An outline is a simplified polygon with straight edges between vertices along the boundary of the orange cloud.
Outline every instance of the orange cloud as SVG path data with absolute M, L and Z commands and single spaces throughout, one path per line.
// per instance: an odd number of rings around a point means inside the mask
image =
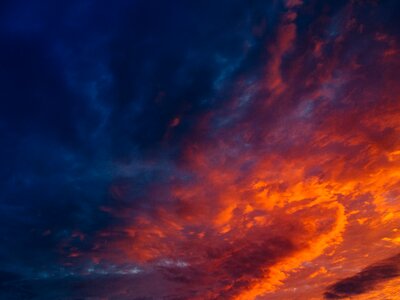
M 145 268 L 159 271 L 169 280 L 181 286 L 180 293 L 188 299 L 260 299 L 264 296 L 269 299 L 317 299 L 322 297 L 324 287 L 371 263 L 374 255 L 393 255 L 398 246 L 398 236 L 394 230 L 400 218 L 399 198 L 400 194 L 400 94 L 399 77 L 400 57 L 391 50 L 389 62 L 381 59 L 385 50 L 381 44 L 390 37 L 380 35 L 375 39 L 366 39 L 365 43 L 375 50 L 371 56 L 364 56 L 365 49 L 354 49 L 349 46 L 354 38 L 363 39 L 356 19 L 344 24 L 334 38 L 316 38 L 312 29 L 307 37 L 309 48 L 304 51 L 296 49 L 298 15 L 294 10 L 302 1 L 286 1 L 287 11 L 283 14 L 274 42 L 267 47 L 268 61 L 259 82 L 247 85 L 239 79 L 230 101 L 220 109 L 205 114 L 186 141 L 179 160 L 173 167 L 177 174 L 159 185 L 155 184 L 149 188 L 144 204 L 127 205 L 115 212 L 123 221 L 117 231 L 124 233 L 117 237 L 111 229 L 112 248 L 107 259 L 135 262 Z M 117 185 L 110 190 L 115 199 L 124 198 L 131 188 Z M 239 101 L 248 92 L 250 98 L 244 110 Z M 177 127 L 181 119 L 173 119 L 170 126 Z

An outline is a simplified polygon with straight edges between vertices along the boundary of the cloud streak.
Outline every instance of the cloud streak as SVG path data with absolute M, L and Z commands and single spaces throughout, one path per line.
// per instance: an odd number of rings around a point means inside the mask
M 349 277 L 339 281 L 328 288 L 325 294 L 325 299 L 340 299 L 370 292 L 386 282 L 391 280 L 400 276 L 400 255 L 396 255 L 367 267 L 358 273 L 351 277 Z

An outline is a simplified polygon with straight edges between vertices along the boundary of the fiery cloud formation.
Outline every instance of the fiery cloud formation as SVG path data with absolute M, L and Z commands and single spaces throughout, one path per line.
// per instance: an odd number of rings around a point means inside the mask
M 108 161 L 106 165 L 87 164 L 91 171 L 64 181 L 74 185 L 78 192 L 90 182 L 102 182 L 107 195 L 102 198 L 93 193 L 76 192 L 85 204 L 71 204 L 71 214 L 65 224 L 53 220 L 35 227 L 44 241 L 51 239 L 61 271 L 45 271 L 53 281 L 14 278 L 5 271 L 1 284 L 9 297 L 21 297 L 21 284 L 35 297 L 65 299 L 76 296 L 100 299 L 337 299 L 349 297 L 356 299 L 385 299 L 399 293 L 400 195 L 400 42 L 392 11 L 396 4 L 376 1 L 343 1 L 339 2 L 287 0 L 273 1 L 267 6 L 256 0 L 253 4 L 236 1 L 231 10 L 222 5 L 233 32 L 220 43 L 221 31 L 206 25 L 198 34 L 211 36 L 212 50 L 190 37 L 197 27 L 183 33 L 185 51 L 179 59 L 171 54 L 176 48 L 160 42 L 166 50 L 158 54 L 156 35 L 174 36 L 179 24 L 163 32 L 158 22 L 153 33 L 136 31 L 138 42 L 120 38 L 112 43 L 114 50 L 132 42 L 131 54 L 113 56 L 110 65 L 117 69 L 83 90 L 97 102 L 94 90 L 103 85 L 116 86 L 106 91 L 121 101 L 114 107 L 113 100 L 94 107 L 103 118 L 90 139 L 105 149 L 96 159 Z M 155 7 L 139 2 L 137 11 L 152 12 Z M 211 59 L 216 59 L 212 68 L 201 66 Z M 139 82 L 155 84 L 142 91 Z M 178 3 L 177 8 L 190 11 L 194 8 Z M 201 5 L 194 10 L 201 14 L 209 8 Z M 73 156 L 65 154 L 65 162 L 74 162 Z M 141 67 L 139 76 L 134 71 L 137 63 Z M 69 78 L 69 85 L 80 85 L 73 79 Z M 77 135 L 86 136 L 82 127 Z M 124 69 L 125 60 L 133 63 Z M 255 13 L 263 7 L 266 13 Z M 156 64 L 166 64 L 165 70 Z M 139 64 L 141 54 L 145 63 Z
M 399 57 L 393 49 L 388 56 L 387 47 L 397 48 L 397 39 L 358 19 L 357 12 L 364 4 L 349 3 L 328 23 L 324 15 L 310 27 L 302 42 L 296 37 L 297 1 L 289 1 L 267 50 L 268 56 L 264 75 L 254 83 L 240 76 L 236 81 L 229 100 L 219 109 L 208 113 L 200 118 L 192 136 L 187 138 L 177 168 L 182 175 L 169 179 L 166 186 L 153 186 L 148 197 L 154 201 L 152 205 L 128 207 L 124 213 L 126 224 L 124 228 L 125 238 L 116 240 L 116 247 L 124 252 L 124 257 L 145 267 L 153 266 L 171 280 L 182 283 L 183 297 L 194 299 L 254 299 L 267 293 L 279 294 L 290 274 L 299 272 L 305 275 L 314 263 L 325 271 L 309 276 L 309 283 L 301 282 L 300 290 L 310 285 L 315 289 L 319 279 L 324 283 L 341 276 L 362 262 L 354 262 L 356 256 L 373 255 L 377 251 L 389 254 L 397 250 L 398 238 L 394 233 L 400 216 L 398 202 L 400 173 L 399 136 L 400 123 Z M 360 247 L 359 235 L 363 237 L 368 245 Z M 295 292 L 290 296 L 281 296 L 284 300 L 297 296 Z M 312 293 L 303 299 L 311 299 Z

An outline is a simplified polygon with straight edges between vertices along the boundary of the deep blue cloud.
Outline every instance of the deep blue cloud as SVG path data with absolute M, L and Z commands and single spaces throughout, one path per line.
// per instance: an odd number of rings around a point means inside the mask
M 0 269 L 28 276 L 48 276 L 64 272 L 64 267 L 57 265 L 61 258 L 63 242 L 78 230 L 86 235 L 85 241 L 78 240 L 72 243 L 82 251 L 91 246 L 90 235 L 116 221 L 98 208 L 110 202 L 109 186 L 113 181 L 135 180 L 135 192 L 138 196 L 144 191 L 148 182 L 161 180 L 173 171 L 170 160 L 179 156 L 180 141 L 196 122 L 196 116 L 220 105 L 224 98 L 214 96 L 243 65 L 244 55 L 243 49 L 249 42 L 255 50 L 258 42 L 251 34 L 252 26 L 266 14 L 272 15 L 275 8 L 256 0 L 251 7 L 242 1 L 230 1 L 191 3 L 184 1 L 116 1 L 111 4 L 107 1 L 70 1 L 66 3 L 57 3 L 50 1 L 3 1 L 1 5 L 0 38 L 0 96 L 1 100 L 0 131 L 3 138 L 0 154 L 1 166 L 1 232 Z M 179 118 L 180 126 L 169 136 L 168 131 L 174 118 Z M 146 166 L 149 159 L 158 162 L 158 167 Z

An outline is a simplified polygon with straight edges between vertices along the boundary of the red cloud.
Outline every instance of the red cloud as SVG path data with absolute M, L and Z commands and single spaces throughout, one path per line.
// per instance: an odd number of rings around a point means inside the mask
M 143 203 L 125 206 L 113 212 L 123 221 L 105 234 L 111 237 L 111 247 L 95 250 L 109 260 L 134 262 L 146 269 L 161 273 L 176 286 L 180 295 L 189 299 L 253 299 L 268 292 L 293 297 L 289 292 L 279 289 L 296 272 L 304 273 L 310 290 L 302 293 L 306 300 L 320 291 L 318 287 L 342 275 L 338 269 L 346 264 L 355 268 L 369 262 L 356 236 L 363 235 L 370 243 L 364 251 L 379 254 L 384 243 L 387 254 L 395 249 L 396 234 L 393 230 L 400 217 L 398 202 L 400 175 L 400 89 L 399 58 L 396 44 L 389 38 L 369 39 L 375 32 L 360 33 L 357 20 L 352 20 L 352 26 L 343 25 L 333 38 L 326 24 L 324 30 L 312 25 L 304 41 L 298 41 L 295 9 L 302 1 L 286 1 L 288 10 L 282 17 L 273 42 L 267 46 L 268 58 L 263 76 L 256 83 L 246 84 L 244 80 L 238 80 L 230 101 L 219 110 L 205 114 L 186 141 L 180 160 L 174 166 L 175 175 L 161 183 L 150 186 Z M 131 189 L 125 186 L 111 188 L 114 198 L 124 198 Z M 348 18 L 352 11 L 348 6 L 344 11 L 343 18 Z M 362 47 L 352 44 L 355 38 L 366 45 Z M 171 122 L 170 127 L 179 126 L 179 119 Z M 385 52 L 388 48 L 385 41 L 390 41 L 390 55 Z M 305 266 L 316 264 L 318 272 Z M 376 231 L 373 235 L 369 233 L 372 227 Z

